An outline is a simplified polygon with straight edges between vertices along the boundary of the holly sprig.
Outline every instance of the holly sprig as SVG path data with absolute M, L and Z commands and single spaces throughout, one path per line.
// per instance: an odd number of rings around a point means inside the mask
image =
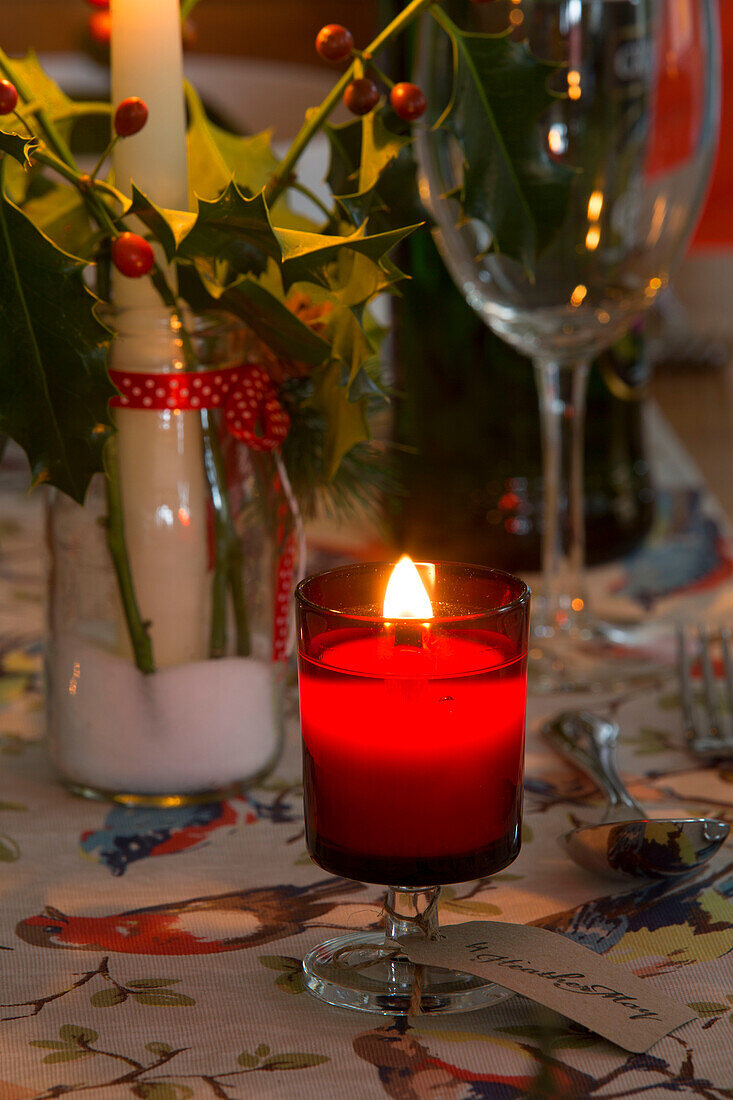
M 188 89 L 191 189 L 198 197 L 194 212 L 161 209 L 137 188 L 129 199 L 100 175 L 108 148 L 90 173 L 80 169 L 72 150 L 73 127 L 101 113 L 117 119 L 112 141 L 125 140 L 131 108 L 119 123 L 121 105 L 74 103 L 43 71 L 34 55 L 12 60 L 0 49 L 0 75 L 17 92 L 17 103 L 0 118 L 0 324 L 7 335 L 0 350 L 0 427 L 27 451 L 34 485 L 47 481 L 82 502 L 92 475 L 103 468 L 104 449 L 113 428 L 107 404 L 114 391 L 105 368 L 112 335 L 99 318 L 99 302 L 108 296 L 110 263 L 132 277 L 151 278 L 166 308 L 225 309 L 245 321 L 277 358 L 303 367 L 286 391 L 291 418 L 319 424 L 309 469 L 321 485 L 333 478 L 346 455 L 369 438 L 368 411 L 383 395 L 375 365 L 378 347 L 367 309 L 375 295 L 394 289 L 402 275 L 388 257 L 394 246 L 424 218 L 415 195 L 409 135 L 393 125 L 419 120 L 426 105 L 421 90 L 407 80 L 392 85 L 375 60 L 386 46 L 426 12 L 446 33 L 455 70 L 450 103 L 431 106 L 461 145 L 466 161 L 465 208 L 488 223 L 497 247 L 529 266 L 562 222 L 569 180 L 538 145 L 536 119 L 550 100 L 546 82 L 551 70 L 508 36 L 465 33 L 449 16 L 450 1 L 413 0 L 363 49 L 356 49 L 348 30 L 335 23 L 321 30 L 315 47 L 324 59 L 345 65 L 322 104 L 307 111 L 302 128 L 281 160 L 274 155 L 267 134 L 238 138 L 210 122 L 194 89 Z M 307 190 L 297 176 L 298 162 L 315 135 L 326 130 L 331 147 L 331 202 L 313 196 L 313 221 L 295 215 L 287 204 L 290 192 Z M 291 308 L 294 295 L 321 305 L 323 322 L 316 325 Z M 350 124 L 331 126 L 330 115 L 343 99 L 357 116 Z M 159 245 L 166 263 L 156 263 L 152 246 Z M 96 270 L 95 292 L 90 289 L 87 271 Z

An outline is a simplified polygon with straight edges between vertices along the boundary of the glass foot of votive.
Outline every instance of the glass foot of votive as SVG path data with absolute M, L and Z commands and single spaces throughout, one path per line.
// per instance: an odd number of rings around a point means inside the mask
M 414 965 L 400 952 L 399 945 L 385 939 L 384 933 L 354 933 L 329 940 L 319 945 L 307 954 L 303 962 L 306 989 L 314 996 L 332 1005 L 385 1015 L 428 1015 L 471 1011 L 497 1004 L 511 995 L 510 991 L 472 975 L 440 968 Z

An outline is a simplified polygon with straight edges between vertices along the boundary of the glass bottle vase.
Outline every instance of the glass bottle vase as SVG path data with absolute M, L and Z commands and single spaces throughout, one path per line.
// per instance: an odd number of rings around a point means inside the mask
M 222 320 L 179 318 L 153 310 L 118 311 L 109 321 L 116 332 L 109 369 L 120 394 L 113 402 L 116 433 L 110 443 L 106 473 L 94 477 L 83 507 L 58 493 L 52 496 L 48 513 L 50 558 L 47 693 L 51 757 L 64 783 L 76 793 L 132 804 L 170 806 L 222 797 L 263 776 L 275 763 L 282 748 L 287 660 L 293 636 L 290 609 L 303 554 L 302 525 L 276 441 L 287 416 L 264 369 L 255 361 L 243 326 Z

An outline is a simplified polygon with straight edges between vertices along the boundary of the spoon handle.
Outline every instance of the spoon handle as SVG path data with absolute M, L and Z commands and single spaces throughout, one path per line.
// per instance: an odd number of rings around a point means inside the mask
M 630 810 L 635 817 L 646 819 L 647 815 L 643 808 L 633 799 L 619 776 L 616 765 L 616 747 L 619 730 L 616 723 L 587 711 L 568 711 L 560 714 L 543 727 L 543 736 L 560 754 L 593 779 L 607 797 L 608 802 L 603 818 L 604 822 L 630 820 Z

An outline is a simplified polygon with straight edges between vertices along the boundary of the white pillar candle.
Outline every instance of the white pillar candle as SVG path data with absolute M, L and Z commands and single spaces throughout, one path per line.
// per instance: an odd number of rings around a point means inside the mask
M 118 187 L 128 193 L 131 178 L 160 205 L 176 209 L 188 209 L 188 186 L 185 132 L 185 112 L 179 0 L 111 0 L 112 37 L 111 46 L 112 81 L 112 101 L 115 106 L 125 98 L 136 96 L 144 100 L 149 110 L 148 121 L 140 132 L 119 142 L 115 151 L 115 170 Z
M 116 410 L 117 441 L 127 547 L 138 602 L 143 618 L 149 621 L 156 665 L 160 668 L 205 658 L 210 606 L 210 583 L 207 560 L 207 486 L 203 469 L 201 424 L 197 412 Z M 113 155 L 117 188 L 129 195 L 131 180 L 160 207 L 188 209 L 185 109 L 179 0 L 111 0 L 112 104 L 131 96 L 142 98 L 150 111 L 146 125 L 137 135 L 119 140 Z M 114 341 L 111 366 L 126 371 L 170 371 L 184 368 L 180 339 L 164 324 L 167 313 L 149 279 L 128 279 L 114 272 L 113 303 L 127 314 L 120 321 L 121 335 Z

